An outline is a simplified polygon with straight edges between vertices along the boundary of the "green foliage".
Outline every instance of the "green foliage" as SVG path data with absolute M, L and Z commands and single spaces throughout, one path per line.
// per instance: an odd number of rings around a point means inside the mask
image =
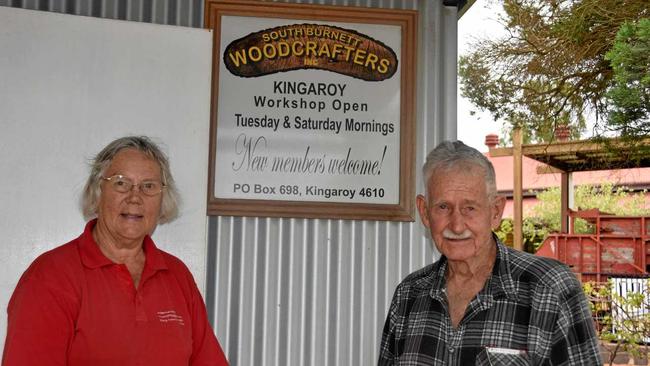
M 523 219 L 523 228 L 522 232 L 523 236 L 523 247 L 524 251 L 531 253 L 535 252 L 539 246 L 550 232 L 548 227 L 539 218 L 533 217 L 528 217 Z M 494 232 L 502 242 L 510 245 L 512 244 L 513 226 L 513 220 L 508 218 L 502 220 L 499 228 Z
M 614 72 L 614 86 L 608 91 L 606 96 L 609 102 L 609 121 L 608 128 L 619 133 L 622 137 L 645 137 L 650 131 L 650 18 L 645 18 L 635 22 L 627 22 L 622 25 L 617 34 L 613 48 L 606 54 L 605 58 L 610 61 Z
M 601 212 L 619 215 L 637 216 L 650 215 L 650 209 L 646 208 L 645 199 L 645 191 L 635 193 L 624 187 L 616 187 L 612 182 L 607 182 L 600 185 L 581 185 L 575 187 L 574 196 L 576 206 L 582 209 L 598 208 Z M 552 187 L 537 194 L 538 203 L 534 206 L 523 220 L 523 240 L 526 251 L 535 252 L 549 233 L 554 232 L 559 232 L 561 227 L 560 214 L 561 203 L 560 198 L 561 193 L 559 187 Z M 509 242 L 508 238 L 512 236 L 512 221 L 504 218 L 499 229 L 495 232 L 502 241 Z M 574 232 L 579 234 L 592 233 L 594 228 L 587 222 L 581 219 L 575 219 Z
M 574 192 L 574 199 L 575 205 L 581 209 L 589 209 L 596 208 L 603 212 L 618 215 L 623 215 L 634 216 L 650 214 L 650 210 L 645 208 L 645 191 L 637 193 L 633 193 L 627 187 L 618 187 L 610 182 L 606 182 L 601 185 L 584 185 L 576 186 Z M 561 193 L 559 187 L 553 187 L 538 194 L 537 199 L 539 200 L 538 204 L 532 207 L 530 215 L 538 218 L 548 227 L 551 232 L 558 232 L 561 226 L 560 217 L 560 197 Z M 593 228 L 586 221 L 579 219 L 575 220 L 574 232 L 580 234 L 593 233 Z
M 612 67 L 605 55 L 616 44 L 622 43 L 614 38 L 621 25 L 627 22 L 634 23 L 650 15 L 648 0 L 501 0 L 504 12 L 500 20 L 508 32 L 505 37 L 480 39 L 473 46 L 473 51 L 459 58 L 459 75 L 462 95 L 480 109 L 489 111 L 495 119 L 505 119 L 512 127 L 519 126 L 524 130 L 524 143 L 552 141 L 554 129 L 560 125 L 568 125 L 575 139 L 585 127 L 585 117 L 588 111 L 595 111 L 597 119 L 604 120 L 608 115 L 606 94 L 614 82 L 614 75 L 618 69 Z M 636 81 L 642 73 L 635 73 L 625 80 L 628 84 Z M 647 57 L 647 50 L 643 49 L 637 53 L 641 62 L 643 56 Z M 644 65 L 636 60 L 634 65 Z M 506 132 L 506 141 L 510 138 Z
M 611 279 L 607 284 L 583 283 L 583 290 L 590 303 L 591 309 L 596 322 L 599 338 L 604 341 L 603 346 L 610 354 L 609 360 L 610 366 L 620 349 L 627 352 L 633 357 L 648 359 L 648 347 L 642 347 L 646 339 L 650 338 L 650 313 L 646 310 L 650 309 L 650 299 L 648 295 L 650 291 L 650 280 L 645 278 L 645 288 L 640 292 L 629 292 L 624 296 L 617 294 L 613 289 Z

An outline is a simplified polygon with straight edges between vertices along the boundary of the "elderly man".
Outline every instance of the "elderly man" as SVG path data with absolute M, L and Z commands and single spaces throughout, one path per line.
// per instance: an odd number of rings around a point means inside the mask
M 499 226 L 506 199 L 497 195 L 494 168 L 484 155 L 459 141 L 445 141 L 429 154 L 423 168 L 426 196 L 417 196 L 417 205 L 422 222 L 429 230 L 441 257 L 438 261 L 407 276 L 396 289 L 386 320 L 381 344 L 379 365 L 602 365 L 598 344 L 588 304 L 577 279 L 566 266 L 554 260 L 535 256 L 506 247 L 491 232 Z

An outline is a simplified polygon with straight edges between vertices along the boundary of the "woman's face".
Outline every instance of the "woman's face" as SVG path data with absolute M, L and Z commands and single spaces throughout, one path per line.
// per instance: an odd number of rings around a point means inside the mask
M 116 191 L 113 187 L 111 182 L 105 180 L 101 181 L 101 190 L 98 208 L 98 224 L 108 231 L 113 238 L 126 243 L 136 241 L 141 242 L 145 236 L 151 234 L 155 228 L 160 214 L 162 194 L 151 196 L 144 195 L 140 190 L 140 186 L 134 186 L 129 192 L 123 193 Z M 139 184 L 144 181 L 161 181 L 161 171 L 158 163 L 138 150 L 128 148 L 120 151 L 116 154 L 111 163 L 104 173 L 104 178 L 121 175 L 129 179 L 135 184 Z

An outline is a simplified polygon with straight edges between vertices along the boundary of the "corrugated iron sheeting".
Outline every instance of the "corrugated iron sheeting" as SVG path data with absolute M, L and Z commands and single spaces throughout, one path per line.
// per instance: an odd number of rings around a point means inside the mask
M 197 0 L 78 0 L 0 0 L 0 6 L 8 6 L 33 10 L 39 10 L 111 19 L 117 19 L 150 23 L 198 27 L 203 27 L 203 0 Z
M 419 223 L 335 220 L 224 217 L 210 217 L 209 222 L 206 303 L 218 337 L 232 365 L 376 365 L 379 343 L 386 313 L 395 286 L 407 274 L 432 262 L 436 256 Z M 317 0 L 296 2 L 328 5 L 374 7 L 419 10 L 419 45 L 418 43 L 416 165 L 420 167 L 427 153 L 438 141 L 456 137 L 456 9 L 443 7 L 440 0 Z M 0 5 L 114 19 L 195 27 L 203 26 L 203 0 L 109 0 L 103 1 L 65 0 L 0 0 Z M 416 175 L 418 191 L 422 191 L 419 168 Z
M 210 220 L 210 259 L 209 268 L 216 267 L 216 277 L 211 280 L 218 296 L 213 304 L 216 314 L 216 329 L 233 365 L 367 365 L 376 363 L 376 350 L 383 325 L 387 306 L 397 282 L 413 269 L 431 262 L 432 256 L 429 245 L 413 236 L 420 235 L 411 224 L 367 221 L 253 218 L 215 217 Z
M 432 262 L 436 256 L 419 223 L 335 220 L 219 217 L 211 217 L 209 224 L 209 241 L 208 272 L 215 275 L 208 279 L 208 289 L 215 289 L 209 296 L 208 304 L 214 311 L 217 334 L 233 365 L 372 365 L 377 363 L 379 343 L 387 309 L 395 287 L 407 274 Z M 427 153 L 438 141 L 456 136 L 456 10 L 443 7 L 436 1 L 314 1 L 318 4 L 397 8 L 420 10 L 420 27 L 417 117 L 417 167 L 421 165 Z M 419 170 L 416 183 L 421 188 Z

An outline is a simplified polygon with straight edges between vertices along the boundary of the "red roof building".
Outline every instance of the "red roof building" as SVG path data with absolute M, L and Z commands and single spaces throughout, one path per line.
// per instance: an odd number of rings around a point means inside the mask
M 650 189 L 650 168 L 635 168 L 631 169 L 623 169 L 577 172 L 573 173 L 573 185 L 598 184 L 605 182 L 611 182 L 618 186 L 624 186 L 635 191 Z M 538 173 L 538 168 L 546 165 L 523 155 L 522 161 L 523 193 L 523 216 L 527 216 L 528 209 L 536 204 L 536 193 L 551 187 L 560 187 L 560 173 L 550 173 L 542 174 Z M 513 218 L 513 186 L 514 182 L 513 157 L 507 156 L 491 157 L 489 152 L 485 154 L 494 166 L 497 180 L 497 189 L 500 194 L 508 198 L 504 212 L 504 217 Z M 498 143 L 498 135 L 487 135 L 486 140 L 487 147 L 495 147 Z

